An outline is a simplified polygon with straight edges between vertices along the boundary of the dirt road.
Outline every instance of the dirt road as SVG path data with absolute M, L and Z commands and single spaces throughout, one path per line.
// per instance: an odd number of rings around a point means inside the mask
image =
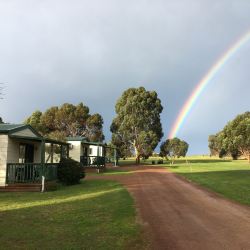
M 124 184 L 135 200 L 139 216 L 146 230 L 152 239 L 152 249 L 174 249 L 172 250 L 187 249 L 194 250 L 199 249 L 220 250 L 224 249 L 229 250 L 239 249 L 250 250 L 250 208 L 231 202 L 188 182 L 161 168 L 149 167 L 131 167 L 136 171 L 131 174 L 91 177 L 89 178 L 100 178 L 116 180 Z

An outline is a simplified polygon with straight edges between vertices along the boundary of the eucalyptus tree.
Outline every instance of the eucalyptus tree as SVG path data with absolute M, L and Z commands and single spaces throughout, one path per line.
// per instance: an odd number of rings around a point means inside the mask
M 112 133 L 112 143 L 119 147 L 122 146 L 126 151 L 130 151 L 134 153 L 136 157 L 136 162 L 140 164 L 140 158 L 151 155 L 161 139 L 163 135 L 160 115 L 163 109 L 160 99 L 155 91 L 147 91 L 143 86 L 138 88 L 130 88 L 123 92 L 122 96 L 118 100 L 115 106 L 116 115 L 111 125 L 110 129 Z
M 183 140 L 180 140 L 180 139 L 176 137 L 172 139 L 168 139 L 160 145 L 160 155 L 163 157 L 170 157 L 173 165 L 174 162 L 174 159 L 177 158 L 181 157 L 185 157 L 188 151 L 189 145 L 188 143 Z
M 36 129 L 42 134 L 56 139 L 61 139 L 70 136 L 83 136 L 92 141 L 104 141 L 103 128 L 103 120 L 100 114 L 96 114 L 90 115 L 89 108 L 82 103 L 75 105 L 69 103 L 65 103 L 60 106 L 53 106 L 48 109 L 43 113 L 40 111 L 35 111 L 31 116 L 26 119 L 25 123 L 32 125 Z
M 43 126 L 41 122 L 41 118 L 43 113 L 41 111 L 37 110 L 38 111 L 35 111 L 26 119 L 24 123 L 31 125 L 34 129 L 38 131 L 42 134 L 44 133 L 43 128 Z
M 226 151 L 230 152 L 235 155 L 236 154 L 245 156 L 248 160 L 250 163 L 250 112 L 246 112 L 244 113 L 239 115 L 233 120 L 228 123 L 221 132 L 220 134 L 220 138 L 222 146 Z
M 216 156 L 219 155 L 219 151 L 220 151 L 218 143 L 218 135 L 210 135 L 208 139 L 208 146 L 210 151 L 210 155 L 212 156 Z

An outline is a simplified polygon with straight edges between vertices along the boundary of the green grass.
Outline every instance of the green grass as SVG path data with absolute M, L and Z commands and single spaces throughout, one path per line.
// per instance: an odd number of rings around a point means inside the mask
M 167 165 L 170 170 L 174 172 L 181 175 L 190 180 L 216 192 L 228 198 L 239 202 L 243 204 L 250 205 L 250 164 L 246 161 L 241 160 L 237 161 L 214 159 L 193 158 L 188 160 L 188 162 L 181 160 L 177 161 L 173 166 Z
M 119 161 L 119 166 L 123 166 L 134 165 L 136 164 L 136 159 L 133 157 L 129 157 L 131 158 L 126 158 L 125 160 L 121 159 Z
M 84 181 L 79 185 L 67 187 L 61 187 L 58 191 L 43 193 L 0 193 L 0 249 L 106 249 L 136 249 L 147 246 L 143 239 L 140 226 L 136 222 L 136 217 L 134 203 L 126 189 L 116 182 L 103 180 L 92 180 L 90 181 Z

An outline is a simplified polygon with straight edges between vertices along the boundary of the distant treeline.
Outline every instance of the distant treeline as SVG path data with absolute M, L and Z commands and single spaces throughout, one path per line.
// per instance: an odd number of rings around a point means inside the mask
M 217 155 L 221 158 L 225 156 L 232 156 L 233 159 L 237 159 L 242 156 L 248 159 L 250 163 L 250 112 L 245 112 L 245 113 L 238 115 L 235 119 L 231 121 L 220 131 L 214 135 L 210 135 L 208 139 L 210 151 L 211 155 Z

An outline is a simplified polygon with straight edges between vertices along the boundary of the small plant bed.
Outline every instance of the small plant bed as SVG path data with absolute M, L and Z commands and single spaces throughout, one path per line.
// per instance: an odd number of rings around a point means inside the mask
M 70 186 L 60 186 L 57 191 L 44 193 L 0 193 L 0 220 L 1 224 L 0 235 L 1 249 L 107 249 L 143 249 L 145 243 L 142 237 L 140 226 L 136 222 L 136 217 L 134 204 L 133 200 L 125 188 L 116 182 L 104 180 L 85 180 L 81 184 Z

